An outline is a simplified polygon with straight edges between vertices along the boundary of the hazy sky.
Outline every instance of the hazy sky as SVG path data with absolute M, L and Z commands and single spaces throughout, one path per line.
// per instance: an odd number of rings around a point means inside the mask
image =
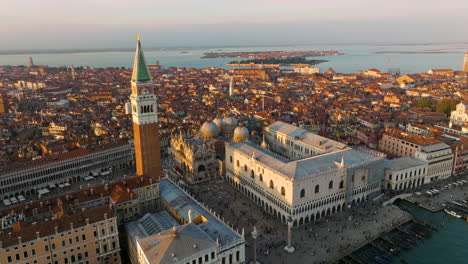
M 263 45 L 323 43 L 329 42 L 347 43 L 368 42 L 377 43 L 454 42 L 468 42 L 468 0 L 319 0 L 123 0 L 0 0 L 0 50 L 24 49 L 103 48 L 133 48 L 135 34 L 141 32 L 145 47 L 252 45 Z

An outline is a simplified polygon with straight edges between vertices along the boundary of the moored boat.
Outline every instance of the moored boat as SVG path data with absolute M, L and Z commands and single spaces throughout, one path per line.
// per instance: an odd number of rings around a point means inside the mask
M 461 218 L 461 215 L 458 215 L 456 212 L 447 210 L 448 209 L 444 209 L 445 212 L 450 215 L 457 218 Z

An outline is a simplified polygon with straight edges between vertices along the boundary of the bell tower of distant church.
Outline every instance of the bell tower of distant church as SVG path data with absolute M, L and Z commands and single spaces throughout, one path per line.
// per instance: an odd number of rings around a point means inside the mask
M 462 68 L 463 72 L 468 72 L 468 49 L 465 53 L 464 59 L 463 70 Z
M 161 178 L 162 170 L 160 156 L 160 149 L 159 126 L 158 121 L 156 96 L 152 79 L 144 57 L 143 51 L 141 48 L 140 38 L 137 34 L 137 44 L 131 81 L 131 98 L 135 153 L 137 176 L 149 176 L 158 180 Z

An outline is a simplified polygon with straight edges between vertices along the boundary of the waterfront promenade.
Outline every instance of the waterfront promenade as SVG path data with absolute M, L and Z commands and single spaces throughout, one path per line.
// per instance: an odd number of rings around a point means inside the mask
M 266 213 L 256 204 L 222 180 L 204 184 L 188 187 L 190 193 L 198 200 L 221 215 L 227 223 L 240 231 L 244 229 L 246 240 L 246 260 L 253 260 L 253 241 L 250 234 L 255 226 L 260 234 L 257 240 L 257 260 L 263 263 L 310 263 L 314 264 L 325 263 L 330 263 L 353 251 L 412 218 L 410 214 L 391 204 L 385 206 L 381 204 L 399 194 L 411 194 L 417 191 L 422 193 L 435 188 L 439 190 L 439 194 L 431 196 L 422 195 L 412 195 L 406 199 L 420 204 L 424 207 L 439 207 L 444 202 L 448 200 L 467 199 L 468 184 L 456 186 L 444 189 L 445 185 L 468 178 L 467 175 L 460 177 L 456 177 L 422 186 L 416 190 L 409 190 L 397 193 L 388 193 L 376 201 L 372 201 L 328 217 L 314 223 L 310 223 L 293 229 L 292 243 L 296 250 L 293 254 L 286 253 L 283 249 L 286 244 L 287 236 L 287 227 Z M 171 178 L 178 178 L 175 172 L 170 169 L 166 171 Z
M 371 203 L 366 206 L 362 205 L 331 216 L 317 222 L 301 226 L 293 229 L 292 241 L 296 250 L 293 254 L 286 253 L 283 249 L 286 243 L 288 229 L 277 220 L 262 211 L 260 207 L 255 204 L 242 194 L 238 192 L 231 186 L 221 180 L 217 182 L 191 187 L 192 192 L 195 197 L 217 212 L 231 225 L 240 230 L 245 230 L 247 244 L 246 253 L 247 259 L 251 259 L 253 255 L 253 241 L 250 234 L 255 224 L 260 235 L 257 241 L 257 260 L 263 263 L 328 263 L 338 258 L 344 254 L 364 244 L 403 222 L 409 219 L 410 215 L 393 205 L 382 206 L 378 203 Z
M 443 188 L 443 186 L 437 188 L 439 192 L 430 196 L 425 192 L 420 195 L 413 195 L 405 199 L 420 206 L 428 210 L 433 211 L 438 211 L 444 209 L 444 204 L 448 201 L 464 200 L 468 199 L 468 183 L 465 184 L 457 186 L 453 185 L 447 188 Z
M 463 176 L 449 178 L 443 181 L 431 183 L 431 184 L 424 185 L 420 188 L 413 190 L 408 190 L 404 193 L 409 193 L 413 194 L 409 197 L 406 197 L 405 199 L 426 209 L 434 212 L 442 210 L 445 206 L 444 205 L 447 201 L 451 201 L 468 199 L 468 173 Z M 427 191 L 436 189 L 438 191 L 433 194 L 428 194 Z M 415 194 L 419 192 L 419 195 Z

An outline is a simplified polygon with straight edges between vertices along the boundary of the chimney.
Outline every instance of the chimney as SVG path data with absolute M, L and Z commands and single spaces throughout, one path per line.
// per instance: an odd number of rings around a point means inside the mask
M 41 200 L 40 205 L 41 209 L 43 206 L 43 202 Z
M 39 239 L 40 239 L 40 232 L 38 231 L 36 231 L 36 238 Z
M 102 199 L 104 195 L 101 191 L 100 196 Z
M 81 186 L 80 184 L 79 189 L 82 190 L 82 185 Z
M 104 213 L 104 219 L 107 219 L 107 213 Z
M 130 193 L 130 188 L 127 188 L 127 192 Z
M 0 243 L 0 249 L 3 249 L 3 244 L 1 240 Z
M 85 211 L 85 207 L 82 207 L 81 210 L 83 213 Z
M 68 194 L 65 196 L 67 201 L 69 201 L 69 197 L 70 198 Z
M 58 234 L 58 226 L 55 226 L 54 229 L 55 229 L 55 233 Z
M 154 179 L 150 178 L 150 184 L 153 184 L 153 180 Z
M 86 225 L 89 225 L 89 218 L 86 218 L 85 221 Z
M 90 189 L 91 195 L 94 195 L 94 189 L 92 188 Z
M 33 222 L 32 224 L 34 227 L 37 223 L 38 222 Z
M 108 184 L 105 184 L 104 188 L 106 192 L 107 190 L 108 192 Z
M 18 237 L 18 244 L 21 244 L 22 242 L 22 237 L 20 237 L 22 236 Z

